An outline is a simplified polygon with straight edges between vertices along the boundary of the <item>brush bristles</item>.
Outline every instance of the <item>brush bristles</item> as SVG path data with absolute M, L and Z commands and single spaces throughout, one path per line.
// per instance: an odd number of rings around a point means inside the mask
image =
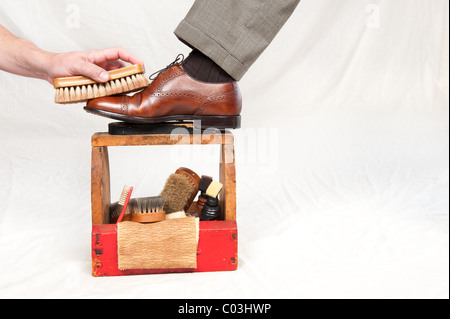
M 166 200 L 164 205 L 164 209 L 167 214 L 180 211 L 184 209 L 191 196 L 196 190 L 196 185 L 187 177 L 183 175 L 179 174 L 171 174 L 167 180 L 163 190 L 160 195 L 165 196 Z
M 121 213 L 122 209 L 123 209 L 123 205 L 119 205 L 119 204 L 120 203 L 116 202 L 112 204 L 111 203 L 110 210 L 110 219 L 115 220 L 118 218 Z
M 216 198 L 221 190 L 223 186 L 224 185 L 220 183 L 213 180 L 209 186 L 206 191 L 206 195 L 211 196 L 211 197 Z
M 144 74 L 137 74 L 129 76 L 123 78 L 109 81 L 105 83 L 98 83 L 87 85 L 71 87 L 57 88 L 55 96 L 55 103 L 63 104 L 66 103 L 75 103 L 87 101 L 96 98 L 130 92 L 138 90 L 148 86 L 149 82 L 147 78 Z
M 124 187 L 119 200 L 118 203 L 119 205 L 124 206 L 128 195 L 130 191 L 130 187 L 126 186 L 124 186 Z
M 165 197 L 163 196 L 155 196 L 157 197 L 152 197 L 140 199 L 138 199 L 132 202 L 130 202 L 130 213 L 135 214 L 149 214 L 162 212 L 164 207 Z
M 203 175 L 200 180 L 199 182 L 198 189 L 203 193 L 205 193 L 207 189 L 213 180 L 212 177 Z
M 119 201 L 112 204 L 111 203 L 110 210 L 110 217 L 113 221 L 114 220 L 118 218 L 122 211 L 131 188 L 127 186 L 124 186 L 123 190 L 120 197 Z M 126 214 L 129 210 L 129 208 L 127 207 Z
M 134 198 L 130 199 L 126 210 L 125 215 L 133 214 L 137 214 L 158 213 L 163 211 L 165 200 L 164 196 L 154 196 L 156 197 Z M 111 203 L 110 212 L 110 219 L 114 220 L 119 217 L 123 208 L 123 203 L 122 206 L 119 202 Z

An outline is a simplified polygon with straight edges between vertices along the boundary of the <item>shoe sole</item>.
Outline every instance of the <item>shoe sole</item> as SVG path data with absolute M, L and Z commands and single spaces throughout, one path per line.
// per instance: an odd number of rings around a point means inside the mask
M 241 115 L 231 116 L 206 116 L 184 115 L 174 115 L 161 117 L 149 118 L 136 117 L 122 114 L 118 114 L 102 110 L 93 109 L 93 108 L 84 107 L 84 110 L 89 113 L 121 121 L 126 123 L 145 124 L 151 124 L 164 123 L 178 121 L 184 122 L 186 121 L 194 123 L 194 129 L 201 129 L 211 128 L 222 129 L 239 129 L 241 126 Z

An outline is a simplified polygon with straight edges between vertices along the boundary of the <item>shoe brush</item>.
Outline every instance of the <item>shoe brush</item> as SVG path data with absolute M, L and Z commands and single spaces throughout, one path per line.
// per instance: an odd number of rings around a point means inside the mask
M 166 182 L 164 187 L 160 195 L 165 197 L 164 209 L 168 215 L 169 214 L 175 212 L 183 211 L 187 212 L 192 202 L 195 197 L 198 190 L 198 183 L 200 179 L 196 174 L 189 170 L 184 168 L 180 168 L 175 173 L 170 175 Z
M 123 217 L 123 221 L 130 221 L 143 223 L 147 223 L 160 221 L 166 219 L 166 214 L 164 210 L 163 210 L 165 199 L 163 196 L 156 196 L 152 197 L 135 198 L 130 199 Z M 116 218 L 120 215 L 122 208 L 119 201 L 111 205 L 110 217 L 112 223 L 115 223 Z
M 124 216 L 128 206 L 133 189 L 133 187 L 124 186 L 123 190 L 121 194 L 120 198 L 118 202 L 117 209 L 121 211 L 121 212 L 117 219 L 116 223 L 118 223 L 122 222 Z
M 180 168 L 174 173 L 184 175 L 189 178 L 194 185 L 195 187 L 192 193 L 185 206 L 184 210 L 187 214 L 191 206 L 191 205 L 195 198 L 198 192 L 199 187 L 200 177 L 193 171 L 187 168 L 183 167 Z
M 81 76 L 59 78 L 55 78 L 53 81 L 54 88 L 56 89 L 55 98 L 55 103 L 62 104 L 75 103 L 84 102 L 95 98 L 114 95 L 124 93 L 133 92 L 148 86 L 149 82 L 147 78 L 144 74 L 145 70 L 144 66 L 140 64 L 137 64 L 109 71 L 110 80 L 105 83 L 96 82 L 87 77 Z
M 200 220 L 205 221 L 214 220 L 220 217 L 220 208 L 218 204 L 218 196 L 220 192 L 224 185 L 216 181 L 212 181 L 207 188 L 205 192 L 202 197 L 205 201 L 202 206 L 202 208 L 200 211 Z
M 216 181 L 212 181 L 209 185 L 205 192 L 207 196 L 209 196 L 213 198 L 217 198 L 218 195 L 223 187 L 223 184 Z
M 118 202 L 112 203 L 110 206 L 110 223 L 111 223 L 115 224 L 124 209 L 125 204 L 128 196 L 130 193 L 130 187 L 126 186 L 124 186 Z M 126 212 L 127 208 L 125 208 Z
M 130 212 L 127 216 L 130 221 L 142 223 L 150 223 L 165 220 L 165 211 L 163 210 L 164 206 L 165 198 L 164 196 L 156 196 L 152 197 L 137 199 L 132 199 L 129 204 Z

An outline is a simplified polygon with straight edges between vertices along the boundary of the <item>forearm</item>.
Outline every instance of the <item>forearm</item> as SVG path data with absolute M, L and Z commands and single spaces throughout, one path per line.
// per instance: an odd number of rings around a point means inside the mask
M 115 69 L 124 66 L 124 62 L 135 64 L 143 64 L 142 60 L 122 48 L 117 47 L 100 50 L 81 51 L 77 52 L 55 53 L 42 50 L 29 41 L 17 37 L 0 25 L 0 70 L 19 75 L 46 80 L 51 84 L 54 78 L 83 75 L 92 79 L 98 82 L 105 82 L 109 80 L 109 75 L 107 71 Z
M 26 40 L 16 37 L 2 26 L 0 24 L 0 70 L 23 76 L 37 78 L 46 80 L 48 76 L 47 70 L 49 69 L 50 61 L 53 53 L 48 52 L 40 49 L 32 43 Z

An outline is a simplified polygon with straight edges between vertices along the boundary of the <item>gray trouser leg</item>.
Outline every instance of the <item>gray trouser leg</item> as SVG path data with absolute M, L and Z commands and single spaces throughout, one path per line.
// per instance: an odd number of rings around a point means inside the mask
M 196 0 L 188 13 L 175 30 L 175 34 L 180 40 L 197 49 L 210 58 L 236 80 L 240 80 L 242 77 L 270 43 L 285 23 L 297 6 L 300 0 Z

